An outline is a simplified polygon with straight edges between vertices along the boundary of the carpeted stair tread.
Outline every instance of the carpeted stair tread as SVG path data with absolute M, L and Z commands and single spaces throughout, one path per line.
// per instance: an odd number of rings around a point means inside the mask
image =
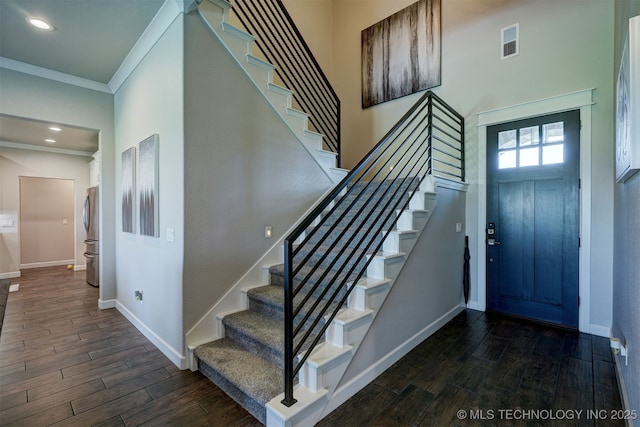
M 260 308 L 256 306 L 256 310 L 267 316 L 272 317 L 281 323 L 283 321 L 284 311 L 283 307 L 284 301 L 283 287 L 276 285 L 265 285 L 265 286 L 253 288 L 248 291 L 247 295 L 250 301 L 250 306 L 253 311 L 254 302 L 259 302 Z M 311 307 L 317 299 L 312 296 L 304 307 Z M 308 312 L 302 308 L 300 315 L 296 318 L 300 318 Z M 316 320 L 314 316 L 311 316 L 310 321 Z
M 282 369 L 261 357 L 242 348 L 231 340 L 224 338 L 198 346 L 194 351 L 197 358 L 208 367 L 200 370 L 208 374 L 210 369 L 214 371 L 214 375 L 206 375 L 211 379 L 241 404 L 254 408 L 252 414 L 261 421 L 265 423 L 265 403 L 283 391 L 284 374 Z M 244 396 L 233 390 L 226 390 L 225 386 L 216 381 L 218 375 L 238 389 Z
M 263 350 L 269 353 L 264 355 L 275 363 L 277 360 L 282 361 L 283 357 L 284 341 L 284 333 L 282 320 L 273 318 L 253 310 L 245 310 L 227 315 L 223 318 L 223 322 L 227 336 L 236 333 L 243 337 L 243 343 L 248 350 L 255 351 Z
M 317 251 L 313 252 L 306 262 L 306 266 L 310 267 L 315 265 L 320 261 L 320 267 L 325 268 L 330 268 L 334 271 L 339 270 L 342 265 L 347 265 L 349 269 L 355 263 L 357 259 L 366 260 L 366 256 L 361 257 L 362 250 L 367 255 L 371 255 L 384 238 L 381 232 L 372 239 L 367 237 L 363 243 L 355 239 L 344 251 L 342 244 L 332 248 L 326 245 L 322 245 L 318 246 Z M 301 247 L 294 257 L 294 263 L 305 259 L 314 247 L 314 244 L 307 244 Z M 346 261 L 340 261 L 344 258 L 348 258 Z M 339 259 L 336 263 L 333 261 Z M 364 247 L 368 244 L 368 248 Z
M 250 289 L 247 293 L 248 297 L 270 305 L 277 306 L 282 309 L 284 301 L 284 295 L 283 288 L 279 286 L 271 285 L 262 286 Z
M 354 264 L 350 263 L 338 274 L 336 274 L 340 267 L 337 263 L 332 270 L 321 280 L 324 282 L 331 280 L 335 285 L 343 282 L 346 284 L 354 280 L 357 276 L 360 269 L 356 268 L 352 271 L 348 280 L 344 280 Z M 271 284 L 282 287 L 284 283 L 284 264 L 277 264 L 270 267 L 269 271 L 271 279 Z M 307 281 L 300 292 L 306 294 L 306 290 L 311 288 L 320 278 L 324 274 L 325 270 L 321 268 L 318 268 Z M 311 267 L 303 267 L 294 278 L 294 284 L 297 288 L 300 284 L 302 279 L 311 271 Z M 366 257 L 360 260 L 359 264 L 363 267 L 367 260 Z

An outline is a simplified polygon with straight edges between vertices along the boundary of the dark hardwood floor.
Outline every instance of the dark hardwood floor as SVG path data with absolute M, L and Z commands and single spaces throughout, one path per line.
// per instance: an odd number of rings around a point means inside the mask
M 200 373 L 179 370 L 115 309 L 98 310 L 98 289 L 85 284 L 84 272 L 68 271 L 65 267 L 23 270 L 23 277 L 11 281 L 20 284 L 19 291 L 9 294 L 0 341 L 0 425 L 33 426 L 63 425 L 76 426 L 113 426 L 156 425 L 185 426 L 198 425 L 225 426 L 230 425 L 255 426 L 262 425 Z
M 365 388 L 320 422 L 319 426 L 354 425 L 379 426 L 574 426 L 624 426 L 624 421 L 611 419 L 622 415 L 614 363 L 607 339 L 540 325 L 516 319 L 466 310 L 414 349 Z
M 97 308 L 98 290 L 84 283 L 84 272 L 74 272 L 57 267 L 23 271 L 23 277 L 11 281 L 20 284 L 20 290 L 9 294 L 0 341 L 0 425 L 33 426 L 61 425 L 84 426 L 127 426 L 142 425 L 175 426 L 259 426 L 256 420 L 199 373 L 179 370 L 115 309 L 101 310 Z M 612 359 L 607 339 L 540 326 L 508 318 L 467 310 L 420 345 L 350 400 L 319 423 L 323 426 L 498 425 L 623 425 L 610 419 L 610 411 L 621 408 Z M 509 419 L 525 416 L 524 410 L 554 411 L 553 416 L 583 413 L 574 420 Z M 464 420 L 457 417 L 460 410 L 466 411 Z M 587 417 L 586 409 L 600 410 Z

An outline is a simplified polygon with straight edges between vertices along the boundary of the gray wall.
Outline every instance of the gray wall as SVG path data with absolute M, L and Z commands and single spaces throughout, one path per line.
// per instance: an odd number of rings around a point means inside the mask
M 99 130 L 99 140 L 101 159 L 101 190 L 100 194 L 101 204 L 101 242 L 101 277 L 100 300 L 108 300 L 115 297 L 115 270 L 114 229 L 114 146 L 113 95 L 99 92 L 0 68 L 0 113 L 15 116 Z
M 185 181 L 184 319 L 185 332 L 189 330 L 294 223 L 330 186 L 331 182 L 239 67 L 197 16 L 187 15 L 185 21 L 185 166 Z M 272 225 L 273 239 L 264 239 L 264 227 Z
M 184 131 L 183 112 L 184 95 L 183 90 L 183 15 L 179 14 L 145 57 L 114 95 L 115 104 L 116 174 L 116 244 L 117 300 L 134 318 L 137 327 L 142 329 L 177 365 L 183 354 L 182 295 L 184 188 L 183 135 Z M 159 183 L 157 191 L 159 224 L 159 237 L 141 236 L 138 216 L 140 205 L 138 198 L 139 190 L 135 193 L 134 216 L 136 233 L 126 233 L 122 231 L 121 205 L 121 187 L 122 183 L 121 162 L 122 152 L 136 146 L 136 171 L 140 177 L 138 143 L 154 134 L 159 134 L 158 163 Z M 143 302 L 136 301 L 133 293 L 137 290 L 143 291 Z M 167 239 L 167 229 L 174 229 L 174 242 Z
M 640 411 L 640 266 L 638 262 L 640 255 L 640 172 L 625 183 L 614 185 L 614 255 L 613 326 L 612 335 L 621 339 L 629 347 L 628 367 L 622 357 L 620 365 L 629 399 L 629 409 Z M 640 0 L 623 1 L 617 0 L 616 5 L 616 21 L 615 68 L 618 69 L 625 38 L 628 32 L 628 18 L 640 15 Z M 637 419 L 635 425 L 640 425 Z
M 407 341 L 447 313 L 464 303 L 463 288 L 464 232 L 456 234 L 456 223 L 464 223 L 466 192 L 438 187 L 437 205 L 426 226 L 367 334 L 340 383 L 339 387 L 348 383 L 384 357 L 395 351 Z M 411 350 L 410 346 L 405 352 Z

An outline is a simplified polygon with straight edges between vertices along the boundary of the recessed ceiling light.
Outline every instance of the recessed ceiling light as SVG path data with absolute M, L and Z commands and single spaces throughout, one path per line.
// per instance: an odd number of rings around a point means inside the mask
M 30 17 L 26 17 L 26 21 L 33 26 L 39 29 L 47 31 L 51 31 L 55 30 L 55 27 L 47 22 L 39 18 Z
M 49 129 L 55 132 L 60 132 L 62 129 L 58 127 L 54 126 L 50 126 L 52 127 L 49 127 Z
M 56 140 L 49 138 L 44 140 L 46 141 L 44 142 L 51 143 L 56 143 Z

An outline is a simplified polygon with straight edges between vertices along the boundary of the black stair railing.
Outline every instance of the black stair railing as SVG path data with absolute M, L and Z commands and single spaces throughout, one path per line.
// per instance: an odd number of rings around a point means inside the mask
M 309 120 L 313 128 L 324 136 L 324 148 L 337 154 L 337 164 L 340 165 L 340 101 L 338 97 L 281 0 L 231 0 L 234 12 L 242 24 L 256 39 L 256 44 L 268 61 L 276 66 L 276 73 L 287 88 L 293 91 L 293 98 L 300 108 L 310 115 Z
M 406 209 L 425 176 L 432 174 L 464 182 L 464 118 L 429 90 L 418 101 L 364 158 L 317 206 L 284 241 L 284 320 L 285 338 L 284 347 L 285 395 L 282 403 L 291 407 L 296 401 L 293 392 L 295 378 L 314 348 L 323 341 L 326 330 L 345 303 L 357 283 L 365 274 L 374 254 L 380 251 L 386 236 L 394 227 L 399 214 Z

